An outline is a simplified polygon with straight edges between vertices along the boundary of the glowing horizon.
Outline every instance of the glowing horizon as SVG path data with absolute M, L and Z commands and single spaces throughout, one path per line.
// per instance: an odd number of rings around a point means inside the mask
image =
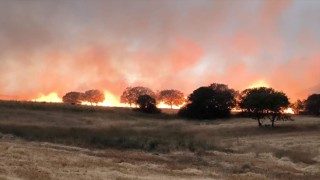
M 52 92 L 46 95 L 41 93 L 40 94 L 37 98 L 31 99 L 31 101 L 37 102 L 41 102 L 56 103 L 60 103 L 64 102 L 62 101 L 62 97 L 61 99 L 56 92 Z
M 270 87 L 269 83 L 268 83 L 264 80 L 261 80 L 257 81 L 248 86 L 249 89 L 253 88 L 266 87 Z
M 103 90 L 105 99 L 104 101 L 97 104 L 99 106 L 119 107 L 130 107 L 130 105 L 124 103 L 120 103 L 120 96 L 116 96 L 116 95 L 107 90 Z M 36 97 L 30 99 L 31 101 L 40 102 L 54 102 L 58 103 L 63 102 L 63 101 L 61 96 L 60 98 L 57 92 L 50 92 L 50 93 L 46 95 L 43 93 L 41 93 Z M 269 87 L 268 83 L 263 80 L 258 80 L 246 87 L 249 88 L 268 87 Z M 158 102 L 157 107 L 162 108 L 171 108 L 171 106 L 166 104 L 163 102 Z M 172 109 L 180 109 L 185 103 L 182 104 L 177 106 L 178 105 L 174 105 L 173 104 Z M 92 103 L 84 101 L 83 102 L 82 100 L 81 105 L 92 105 Z M 189 94 L 184 94 L 187 96 L 185 97 L 186 99 Z
M 117 98 L 117 97 L 108 91 L 104 91 L 105 100 L 96 104 L 94 102 L 93 104 L 89 102 L 83 101 L 79 104 L 83 105 L 94 106 L 115 107 L 130 107 L 130 104 L 120 103 L 120 97 Z M 61 99 L 56 92 L 52 92 L 46 95 L 44 94 L 40 94 L 39 97 L 31 99 L 30 101 L 37 102 L 57 103 L 63 103 L 62 97 Z M 162 102 L 159 102 L 157 105 L 158 108 L 165 109 L 171 109 L 171 106 L 168 105 Z M 178 106 L 174 105 L 173 104 L 172 109 L 180 109 L 185 103 L 182 104 Z

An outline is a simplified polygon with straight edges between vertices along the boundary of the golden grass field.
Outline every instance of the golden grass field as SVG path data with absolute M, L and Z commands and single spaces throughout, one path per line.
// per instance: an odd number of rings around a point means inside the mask
M 176 117 L 173 111 L 166 110 L 163 114 L 154 115 L 144 114 L 123 108 L 86 107 L 58 104 L 54 104 L 0 101 L 0 179 L 63 179 L 67 180 L 76 179 L 174 179 L 315 179 L 320 179 L 320 118 L 304 116 L 294 116 L 294 121 L 277 122 L 275 128 L 266 127 L 258 128 L 256 121 L 245 118 L 237 118 L 209 121 L 193 121 L 180 119 Z

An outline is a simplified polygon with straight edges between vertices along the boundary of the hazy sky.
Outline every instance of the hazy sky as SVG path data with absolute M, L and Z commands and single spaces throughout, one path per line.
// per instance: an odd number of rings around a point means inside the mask
M 56 92 L 61 96 L 70 91 L 83 91 L 96 88 L 110 91 L 118 96 L 126 86 L 141 85 L 157 90 L 172 88 L 178 89 L 188 94 L 198 87 L 215 82 L 224 83 L 235 89 L 242 90 L 258 81 L 264 81 L 276 89 L 286 92 L 292 99 L 305 97 L 310 93 L 320 93 L 320 1 L 316 0 L 201 0 L 0 0 L 0 98 L 10 98 L 31 99 L 42 93 Z

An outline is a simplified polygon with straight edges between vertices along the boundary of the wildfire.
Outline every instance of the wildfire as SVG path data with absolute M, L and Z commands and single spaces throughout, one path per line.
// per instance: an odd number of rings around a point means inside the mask
M 165 102 L 161 102 L 157 104 L 157 107 L 160 108 L 167 109 L 171 109 L 171 106 L 166 104 L 163 103 Z M 178 106 L 174 105 L 173 104 L 172 109 L 179 109 L 185 104 L 182 104 Z
M 104 91 L 105 100 L 102 102 L 97 104 L 97 106 L 115 107 L 131 107 L 128 104 L 120 103 L 119 99 L 113 94 L 108 91 Z M 92 103 L 88 102 L 85 101 L 80 104 L 82 105 L 92 105 L 90 104 Z
M 286 114 L 295 114 L 292 108 L 288 108 L 282 111 Z
M 269 87 L 269 84 L 264 80 L 260 80 L 256 82 L 255 82 L 252 84 L 247 87 L 249 88 L 254 88 L 265 87 Z
M 108 91 L 104 91 L 105 100 L 103 102 L 96 104 L 92 104 L 95 105 L 99 106 L 112 107 L 130 107 L 128 104 L 120 103 L 119 98 L 117 97 L 113 94 Z M 46 95 L 44 94 L 40 94 L 38 98 L 33 99 L 32 101 L 39 102 L 58 103 L 59 103 L 63 102 L 56 92 L 52 92 Z M 164 103 L 165 102 L 161 102 L 157 104 L 158 109 L 159 108 L 167 109 L 171 109 L 171 106 Z M 288 108 L 283 110 L 283 113 L 290 114 L 295 114 L 292 108 Z M 259 81 L 259 83 L 256 83 L 255 86 L 250 86 L 253 87 L 258 87 L 258 85 L 266 85 L 266 83 L 260 83 L 265 81 Z M 185 104 L 182 104 L 178 106 L 174 105 L 173 104 L 172 109 L 179 109 Z M 83 102 L 82 101 L 81 105 L 92 105 L 90 102 L 85 102 L 87 101 Z M 233 112 L 238 112 L 242 110 L 236 109 L 232 109 Z
M 93 104 L 93 105 L 111 107 L 130 107 L 130 105 L 128 104 L 120 103 L 119 98 L 117 97 L 113 94 L 108 91 L 104 91 L 105 100 L 102 102 L 97 104 Z M 38 98 L 32 99 L 32 101 L 39 102 L 58 103 L 59 103 L 63 102 L 56 92 L 51 92 L 49 95 L 41 94 L 37 97 Z M 171 109 L 171 106 L 168 105 L 163 103 L 164 102 L 160 102 L 157 106 L 159 108 L 164 108 Z M 177 106 L 176 105 L 172 106 L 172 109 L 180 109 L 184 104 Z M 80 105 L 92 105 L 90 102 L 84 101 L 80 103 L 82 104 Z
M 61 103 L 62 101 L 62 100 L 58 95 L 56 92 L 51 92 L 51 93 L 47 95 L 43 94 L 40 94 L 38 98 L 31 100 L 33 101 L 38 102 L 42 102 L 57 103 Z

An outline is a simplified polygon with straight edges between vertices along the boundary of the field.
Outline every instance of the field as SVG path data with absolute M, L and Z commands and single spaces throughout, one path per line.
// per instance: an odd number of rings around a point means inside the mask
M 97 179 L 239 179 L 320 179 L 320 118 L 304 116 L 293 116 L 294 121 L 277 122 L 275 128 L 265 127 L 259 128 L 254 120 L 243 118 L 224 119 L 212 121 L 194 121 L 179 119 L 173 111 L 165 110 L 163 114 L 154 115 L 144 114 L 123 108 L 111 108 L 39 103 L 0 101 L 0 179 Z

